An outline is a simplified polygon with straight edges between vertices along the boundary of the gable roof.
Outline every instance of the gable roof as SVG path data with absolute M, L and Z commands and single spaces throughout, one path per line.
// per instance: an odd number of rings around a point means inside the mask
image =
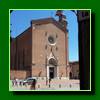
M 39 25 L 44 24 L 52 23 L 61 30 L 65 33 L 67 32 L 66 28 L 64 28 L 62 24 L 54 19 L 55 18 L 43 18 L 41 19 L 33 20 L 32 19 L 31 24 Z M 22 35 L 31 30 L 31 26 L 28 28 L 23 32 L 13 39 L 15 39 L 19 37 L 24 36 Z
M 56 26 L 61 30 L 66 33 L 67 32 L 66 28 L 64 28 L 62 24 L 54 19 L 55 18 L 42 18 L 44 19 L 32 20 L 31 23 L 37 25 L 45 24 L 52 23 Z

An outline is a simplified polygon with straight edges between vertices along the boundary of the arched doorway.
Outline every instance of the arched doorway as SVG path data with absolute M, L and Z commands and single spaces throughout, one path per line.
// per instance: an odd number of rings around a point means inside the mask
M 53 79 L 53 78 L 57 77 L 57 63 L 56 59 L 52 58 L 50 58 L 48 62 L 48 66 L 49 64 L 48 69 L 48 73 L 49 79 Z

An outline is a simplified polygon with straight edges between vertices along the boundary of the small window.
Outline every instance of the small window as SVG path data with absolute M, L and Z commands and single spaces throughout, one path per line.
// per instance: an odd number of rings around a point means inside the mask
M 45 32 L 45 36 L 47 36 L 47 32 Z
M 47 45 L 45 45 L 45 49 L 47 49 Z
M 58 35 L 56 33 L 56 38 L 58 38 Z
M 56 51 L 58 51 L 58 47 L 56 47 Z

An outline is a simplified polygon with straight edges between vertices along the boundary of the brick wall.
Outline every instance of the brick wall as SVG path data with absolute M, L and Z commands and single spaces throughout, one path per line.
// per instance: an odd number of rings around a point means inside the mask
M 21 71 L 11 70 L 10 73 L 10 79 L 16 79 L 14 78 L 21 79 L 25 79 L 27 75 L 27 71 Z
M 54 45 L 56 46 L 52 46 L 52 51 L 55 57 L 58 61 L 58 64 L 57 64 L 59 68 L 59 74 L 63 73 L 63 75 L 61 76 L 66 77 L 66 62 L 69 62 L 65 60 L 68 60 L 66 56 L 65 37 L 66 39 L 65 34 L 65 33 L 54 25 L 55 24 L 48 23 L 50 24 L 46 24 L 40 25 L 35 26 L 35 28 L 36 29 L 32 28 L 32 64 L 34 64 L 34 66 L 32 66 L 32 75 L 37 76 L 39 75 L 37 75 L 40 71 L 40 67 L 42 71 L 42 75 L 41 73 L 42 76 L 46 76 L 46 66 L 45 68 L 46 63 L 46 59 L 49 59 L 51 52 L 51 47 L 48 41 L 48 37 L 51 35 L 55 37 L 56 44 Z M 46 50 L 45 47 L 45 46 L 47 46 Z M 57 46 L 57 51 L 56 49 Z

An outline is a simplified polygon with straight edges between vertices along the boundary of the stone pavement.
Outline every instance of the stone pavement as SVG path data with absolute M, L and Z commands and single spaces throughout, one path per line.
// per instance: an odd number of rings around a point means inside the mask
M 60 90 L 63 91 L 61 90 L 68 91 L 75 91 L 80 90 L 80 85 L 78 84 L 80 84 L 79 80 L 73 80 L 59 79 L 53 79 L 53 81 L 52 79 L 50 83 L 48 82 L 45 81 L 47 80 L 37 80 L 36 89 L 37 90 Z M 10 90 L 13 91 L 23 91 L 27 90 L 25 91 L 29 90 L 27 91 L 31 90 L 30 87 L 30 85 L 23 86 L 17 85 L 19 86 L 12 86 L 12 82 L 10 80 Z

